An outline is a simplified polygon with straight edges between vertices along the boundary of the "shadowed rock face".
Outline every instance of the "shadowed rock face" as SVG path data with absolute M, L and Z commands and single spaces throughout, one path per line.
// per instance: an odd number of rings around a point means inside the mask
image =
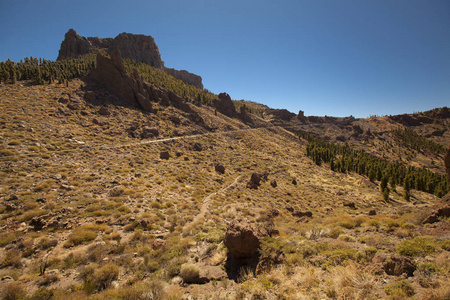
M 100 54 L 97 55 L 97 67 L 87 75 L 87 79 L 96 83 L 102 86 L 123 100 L 125 105 L 129 105 L 141 107 L 144 111 L 152 112 L 152 102 L 158 102 L 164 105 L 171 105 L 187 113 L 200 124 L 204 123 L 203 119 L 179 96 L 172 92 L 145 82 L 139 76 L 138 71 L 134 69 L 133 76 L 127 75 L 119 49 L 117 47 L 111 54 L 111 59 L 105 57 Z
M 113 38 L 84 37 L 77 34 L 76 30 L 70 29 L 66 34 L 61 46 L 57 60 L 61 60 L 73 58 L 93 52 L 96 50 L 103 50 L 110 54 L 112 54 L 116 48 L 120 51 L 122 57 L 127 58 L 150 65 L 156 68 L 164 71 L 170 75 L 200 89 L 203 89 L 202 78 L 185 70 L 180 71 L 175 69 L 165 68 L 164 63 L 161 59 L 161 55 L 153 37 L 144 35 L 138 35 L 127 33 L 120 33 L 117 37 Z

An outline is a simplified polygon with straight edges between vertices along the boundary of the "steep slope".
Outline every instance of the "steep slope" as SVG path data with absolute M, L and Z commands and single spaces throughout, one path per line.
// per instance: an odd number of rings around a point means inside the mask
M 96 66 L 88 76 L 71 80 L 64 84 L 32 85 L 26 81 L 0 86 L 0 266 L 0 298 L 29 296 L 38 299 L 311 299 L 352 299 L 389 298 L 446 299 L 450 293 L 448 282 L 450 266 L 448 195 L 442 198 L 410 187 L 409 199 L 405 199 L 405 185 L 390 185 L 387 200 L 381 192 L 382 181 L 351 171 L 332 170 L 329 163 L 317 163 L 308 154 L 313 138 L 370 153 L 375 157 L 444 174 L 444 154 L 427 141 L 442 142 L 448 135 L 448 120 L 444 110 L 423 114 L 433 120 L 412 127 L 386 117 L 364 119 L 296 116 L 284 110 L 275 110 L 250 102 L 233 102 L 228 94 L 222 93 L 211 101 L 195 101 L 184 95 L 188 89 L 158 86 L 144 81 L 145 66 L 126 65 L 117 52 L 111 52 L 111 59 L 98 54 Z M 251 257 L 235 257 L 233 250 L 247 247 L 249 236 L 256 246 L 248 252 Z M 423 134 L 432 128 L 440 132 L 427 138 Z

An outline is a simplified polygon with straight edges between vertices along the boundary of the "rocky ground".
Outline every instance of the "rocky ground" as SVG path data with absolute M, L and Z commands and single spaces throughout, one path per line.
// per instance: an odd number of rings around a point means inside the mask
M 151 112 L 120 104 L 120 99 L 106 89 L 92 87 L 90 83 L 77 79 L 65 85 L 31 85 L 26 82 L 0 86 L 1 119 L 0 176 L 0 296 L 4 299 L 88 299 L 406 299 L 449 299 L 450 227 L 447 209 L 449 199 L 413 190 L 411 200 L 405 201 L 401 186 L 391 193 L 388 201 L 383 200 L 378 183 L 357 174 L 332 172 L 327 165 L 317 166 L 305 155 L 307 142 L 294 135 L 295 130 L 307 131 L 339 143 L 346 143 L 372 153 L 392 159 L 398 157 L 397 148 L 387 146 L 393 143 L 387 132 L 393 126 L 402 126 L 387 118 L 329 122 L 295 119 L 286 122 L 263 113 L 245 117 L 209 106 L 188 104 L 192 112 L 153 102 Z M 435 172 L 445 173 L 443 156 L 403 149 L 404 162 L 432 168 Z M 425 134 L 449 125 L 447 118 L 443 124 L 425 125 L 415 128 Z M 448 131 L 431 137 L 448 147 Z M 375 138 L 368 135 L 369 130 L 378 133 Z M 228 102 L 224 94 L 219 103 Z

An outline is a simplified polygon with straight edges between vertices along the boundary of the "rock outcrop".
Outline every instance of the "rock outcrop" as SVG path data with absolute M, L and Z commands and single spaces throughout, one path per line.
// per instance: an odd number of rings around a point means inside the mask
M 238 259 L 244 259 L 249 258 L 256 254 L 260 246 L 260 240 L 258 236 L 257 231 L 248 223 L 244 221 L 239 221 L 234 220 L 228 225 L 224 240 L 224 244 L 228 249 L 229 253 L 233 258 Z
M 231 117 L 235 117 L 237 116 L 237 112 L 233 102 L 232 101 L 230 96 L 226 93 L 220 93 L 217 98 L 212 101 L 212 106 L 216 108 L 216 110 L 225 115 Z
M 178 70 L 171 68 L 164 68 L 164 71 L 168 74 L 188 84 L 196 87 L 200 89 L 204 89 L 202 82 L 202 77 L 198 75 L 189 72 L 185 70 Z
M 153 85 L 142 80 L 135 69 L 132 76 L 127 75 L 120 51 L 117 47 L 110 57 L 110 59 L 99 54 L 97 56 L 97 67 L 88 74 L 86 79 L 102 86 L 117 96 L 122 100 L 124 105 L 141 107 L 144 111 L 153 112 L 152 102 L 158 102 L 163 105 L 171 105 L 187 113 L 189 117 L 197 124 L 204 124 L 204 121 L 197 112 L 195 112 L 185 100 L 175 93 Z
M 73 58 L 100 50 L 105 51 L 111 55 L 117 47 L 124 58 L 129 58 L 139 62 L 145 63 L 163 71 L 176 78 L 190 85 L 191 85 L 203 90 L 202 77 L 184 70 L 177 70 L 165 67 L 160 54 L 159 49 L 155 42 L 153 37 L 144 35 L 139 35 L 127 33 L 122 33 L 114 38 L 108 38 L 88 37 L 80 36 L 75 30 L 71 29 L 66 33 L 61 46 L 57 60 L 61 60 Z

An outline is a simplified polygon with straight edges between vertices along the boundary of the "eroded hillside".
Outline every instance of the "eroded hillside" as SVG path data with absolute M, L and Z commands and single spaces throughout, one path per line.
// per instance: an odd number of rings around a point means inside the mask
M 403 185 L 392 186 L 387 200 L 380 191 L 380 181 L 357 173 L 332 171 L 328 163 L 316 164 L 307 154 L 308 140 L 297 136 L 296 132 L 305 132 L 332 142 L 348 145 L 386 159 L 430 169 L 444 175 L 443 154 L 430 150 L 417 150 L 395 142 L 386 126 L 399 127 L 385 119 L 321 121 L 313 118 L 290 120 L 275 119 L 262 111 L 221 109 L 228 100 L 224 95 L 215 102 L 217 107 L 186 101 L 179 108 L 163 100 L 164 90 L 158 88 L 160 100 L 151 102 L 151 111 L 144 111 L 136 104 L 125 105 L 123 99 L 104 86 L 74 78 L 66 86 L 62 84 L 32 85 L 25 81 L 0 86 L 1 119 L 0 247 L 0 295 L 5 299 L 13 295 L 35 299 L 369 299 L 387 298 L 446 299 L 449 295 L 450 249 L 449 240 L 448 197 L 440 199 L 434 195 L 411 188 L 409 201 L 405 199 Z M 247 249 L 246 239 L 239 240 L 240 234 L 257 241 L 254 249 Z M 433 136 L 437 144 L 448 136 L 448 130 Z M 448 126 L 448 118 L 435 126 Z M 248 251 L 238 257 L 239 248 Z

